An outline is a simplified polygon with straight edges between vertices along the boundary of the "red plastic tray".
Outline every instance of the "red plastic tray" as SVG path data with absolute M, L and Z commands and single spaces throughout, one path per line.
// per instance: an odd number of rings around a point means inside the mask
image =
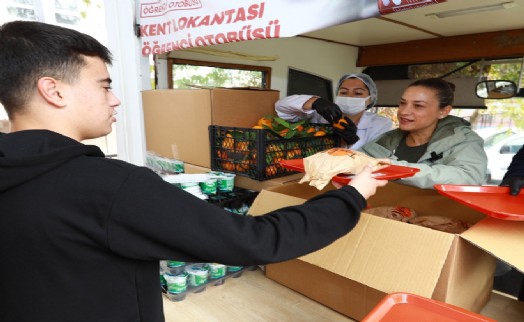
M 515 196 L 509 195 L 509 187 L 491 186 L 461 185 L 443 184 L 437 184 L 433 186 L 440 193 L 467 206 L 492 217 L 505 220 L 520 221 L 524 221 L 524 191 L 521 191 L 519 195 Z
M 378 179 L 391 180 L 402 178 L 410 177 L 414 175 L 421 170 L 417 168 L 407 167 L 394 165 L 390 165 L 385 168 L 378 170 L 373 173 L 374 177 Z M 303 159 L 292 159 L 290 160 L 281 160 L 280 164 L 284 167 L 291 170 L 301 172 L 305 172 L 304 168 Z M 344 174 L 340 174 L 332 178 L 333 180 L 342 184 L 346 184 L 350 182 L 353 175 Z
M 361 322 L 418 322 L 422 321 L 455 322 L 495 322 L 497 321 L 452 305 L 423 297 L 417 295 L 406 293 L 391 293 L 384 298 Z

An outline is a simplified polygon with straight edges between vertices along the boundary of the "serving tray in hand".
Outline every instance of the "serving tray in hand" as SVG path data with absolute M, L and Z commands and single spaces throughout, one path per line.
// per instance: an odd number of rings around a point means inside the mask
M 414 176 L 421 169 L 416 168 L 394 165 L 388 165 L 388 166 L 377 171 L 373 172 L 373 176 L 378 179 L 385 180 L 392 180 Z M 303 161 L 303 159 L 291 159 L 289 160 L 281 160 L 280 164 L 284 167 L 291 170 L 301 172 L 305 172 Z M 351 180 L 354 175 L 346 174 L 339 174 L 333 177 L 333 181 L 343 184 L 348 184 Z
M 485 214 L 492 217 L 505 220 L 524 221 L 524 191 L 522 191 L 516 196 L 509 195 L 509 187 L 505 186 L 489 186 L 467 185 L 437 184 L 433 186 L 438 192 L 447 197 Z

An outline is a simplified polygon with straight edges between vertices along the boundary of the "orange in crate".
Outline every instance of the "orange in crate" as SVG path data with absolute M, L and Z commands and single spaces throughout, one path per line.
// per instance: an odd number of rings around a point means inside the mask
M 348 123 L 344 118 L 340 118 L 337 122 L 333 123 L 333 126 L 340 129 L 344 129 L 344 125 L 342 124 L 348 124 Z
M 259 119 L 257 123 L 257 126 L 261 126 L 259 127 L 264 128 L 263 126 L 267 126 L 268 128 L 272 128 L 272 122 L 273 122 L 270 118 L 264 117 L 263 117 Z
M 334 133 L 312 129 L 323 136 L 309 136 L 284 138 L 273 131 L 268 129 L 240 128 L 209 125 L 211 157 L 211 170 L 216 171 L 222 171 L 231 172 L 258 180 L 265 180 L 295 173 L 295 171 L 287 169 L 281 166 L 280 162 L 285 159 L 295 159 L 307 157 L 317 152 L 338 146 L 340 141 Z M 323 125 L 318 125 L 319 130 Z M 305 127 L 300 130 L 306 131 Z M 298 127 L 294 129 L 298 132 Z

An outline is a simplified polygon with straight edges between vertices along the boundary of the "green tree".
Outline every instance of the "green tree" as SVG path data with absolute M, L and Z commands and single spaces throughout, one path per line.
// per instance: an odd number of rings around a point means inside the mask
M 233 69 L 191 65 L 181 65 L 173 64 L 173 88 L 189 88 L 193 85 L 219 87 L 262 87 L 262 76 L 261 72 L 255 71 Z
M 415 79 L 431 77 L 441 77 L 445 75 L 456 78 L 467 77 L 477 77 L 482 76 L 492 80 L 510 80 L 518 84 L 522 63 L 504 63 L 483 65 L 480 61 L 475 63 L 461 62 L 437 64 L 417 65 L 410 66 L 409 71 L 409 77 Z M 471 123 L 474 124 L 479 121 L 482 115 L 489 115 L 494 119 L 500 119 L 507 120 L 512 126 L 520 129 L 524 129 L 524 99 L 517 97 L 509 99 L 498 99 L 484 100 L 488 110 L 476 110 L 469 118 Z
M 486 100 L 486 104 L 489 109 L 480 113 L 487 113 L 485 114 L 499 115 L 510 120 L 513 126 L 520 129 L 524 129 L 524 102 L 523 98 L 517 97 L 508 99 L 490 100 Z M 522 64 L 520 63 L 505 63 L 503 64 L 498 64 L 490 65 L 490 67 L 486 74 L 489 79 L 509 80 L 514 82 L 518 85 Z

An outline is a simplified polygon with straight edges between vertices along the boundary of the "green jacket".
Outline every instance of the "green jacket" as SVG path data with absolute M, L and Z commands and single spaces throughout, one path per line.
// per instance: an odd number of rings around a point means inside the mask
M 433 188 L 433 184 L 463 184 L 480 185 L 485 182 L 487 167 L 487 157 L 483 148 L 484 142 L 482 138 L 471 129 L 470 123 L 461 118 L 450 115 L 438 122 L 437 127 L 429 142 L 427 150 L 417 163 L 410 163 L 398 160 L 394 154 L 397 147 L 406 133 L 398 128 L 385 133 L 375 140 L 364 145 L 360 150 L 375 158 L 388 158 L 392 159 L 392 164 L 417 168 L 421 170 L 414 177 L 400 179 L 399 183 L 415 186 L 421 188 Z

